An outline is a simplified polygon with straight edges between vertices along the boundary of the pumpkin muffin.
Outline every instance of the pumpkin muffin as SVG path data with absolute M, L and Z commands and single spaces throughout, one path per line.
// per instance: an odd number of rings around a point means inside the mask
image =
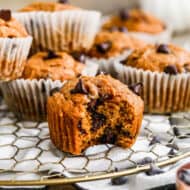
M 115 65 L 112 69 L 114 69 L 113 73 L 117 73 L 116 78 L 129 85 L 133 82 L 134 83 L 142 82 L 143 86 L 143 90 L 142 97 L 145 103 L 145 112 L 152 113 L 162 113 L 162 114 L 175 112 L 186 111 L 190 111 L 190 53 L 182 48 L 176 46 L 171 44 L 160 44 L 158 45 L 148 45 L 143 48 L 134 50 L 129 57 L 125 60 L 121 62 L 122 64 Z
M 0 62 L 0 79 L 3 80 L 9 80 L 14 79 L 20 76 L 21 76 L 30 48 L 32 39 L 27 33 L 25 29 L 17 20 L 13 18 L 10 10 L 0 10 L 0 47 L 1 51 Z
M 90 146 L 108 143 L 117 145 L 126 148 L 131 147 L 134 143 L 138 134 L 141 125 L 143 114 L 143 102 L 139 96 L 134 93 L 125 85 L 109 76 L 103 75 L 99 75 L 95 77 L 83 77 L 69 81 L 59 90 L 54 92 L 48 100 L 48 104 L 47 108 L 48 112 L 48 121 L 51 139 L 55 146 L 61 150 L 67 152 L 77 155 L 81 154 L 84 150 Z
M 131 51 L 137 48 L 139 48 L 145 46 L 145 42 L 131 36 L 131 35 L 124 33 L 120 31 L 102 31 L 97 34 L 95 39 L 94 44 L 89 52 L 90 57 L 101 58 L 109 58 L 118 56 L 127 51 Z
M 127 31 L 142 32 L 153 34 L 157 34 L 163 32 L 165 29 L 165 24 L 161 21 L 155 17 L 141 10 L 137 9 L 128 10 L 124 9 L 125 10 L 121 10 L 119 14 L 111 17 L 108 21 L 104 23 L 103 28 L 104 29 L 109 29 L 113 27 L 114 26 L 121 27 L 125 27 L 129 30 Z
M 50 52 L 40 52 L 34 55 L 28 60 L 24 70 L 22 78 L 27 79 L 47 79 L 58 80 L 62 81 L 71 79 L 76 77 L 79 76 L 82 72 L 85 66 L 84 64 L 76 61 L 73 57 L 68 54 L 64 52 L 58 52 L 56 53 L 52 51 L 48 51 Z

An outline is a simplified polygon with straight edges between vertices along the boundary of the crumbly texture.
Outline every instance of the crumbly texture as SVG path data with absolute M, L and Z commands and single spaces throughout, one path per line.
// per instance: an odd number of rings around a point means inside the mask
M 28 61 L 25 67 L 22 77 L 26 79 L 40 79 L 42 78 L 47 79 L 49 78 L 53 80 L 60 80 L 62 81 L 74 78 L 81 74 L 81 73 L 85 66 L 84 64 L 76 61 L 68 54 L 64 52 L 59 52 L 55 53 L 54 57 L 47 58 L 48 56 L 48 52 L 39 52 L 31 57 Z
M 112 32 L 106 31 L 102 31 L 98 33 L 95 39 L 94 44 L 90 51 L 89 50 L 89 54 L 91 57 L 102 58 L 108 58 L 117 56 L 121 54 L 127 50 L 133 50 L 137 48 L 143 47 L 145 46 L 145 42 L 133 37 L 130 35 L 122 32 L 116 31 Z M 110 48 L 104 52 L 100 51 L 97 47 L 98 46 L 102 46 L 100 45 L 104 43 L 110 43 Z
M 176 67 L 178 73 L 189 72 L 190 70 L 190 53 L 183 49 L 179 47 L 170 44 L 166 46 L 169 52 L 170 53 L 162 53 L 158 52 L 158 46 L 156 45 L 148 45 L 143 48 L 135 50 L 127 59 L 124 63 L 125 65 L 133 67 L 140 69 L 160 72 L 164 72 L 167 66 L 171 66 Z
M 76 7 L 69 4 L 66 4 L 54 2 L 33 2 L 33 3 L 25 7 L 20 10 L 22 12 L 40 11 L 44 11 L 51 12 L 58 11 L 71 10 L 80 9 Z
M 55 93 L 53 96 L 49 97 L 47 109 L 48 113 L 48 121 L 51 139 L 55 146 L 61 150 L 67 152 L 77 155 L 81 154 L 86 148 L 93 145 L 109 143 L 110 144 L 114 144 L 126 148 L 131 147 L 134 143 L 138 134 L 141 125 L 143 114 L 144 104 L 140 97 L 135 94 L 125 85 L 119 81 L 108 76 L 102 75 L 95 77 L 83 77 L 70 81 L 64 85 L 60 92 Z
M 120 16 L 116 15 L 111 17 L 103 26 L 104 29 L 109 29 L 114 26 L 120 27 L 124 26 L 130 31 L 138 32 L 142 32 L 154 34 L 161 33 L 163 30 L 164 32 L 165 27 L 164 23 L 155 17 L 149 14 L 137 9 L 134 9 L 129 11 L 129 18 L 125 20 L 121 19 Z
M 27 37 L 28 35 L 25 28 L 16 20 L 13 18 L 12 18 L 8 21 L 6 21 L 0 18 L 0 37 L 6 37 L 10 38 L 19 37 Z

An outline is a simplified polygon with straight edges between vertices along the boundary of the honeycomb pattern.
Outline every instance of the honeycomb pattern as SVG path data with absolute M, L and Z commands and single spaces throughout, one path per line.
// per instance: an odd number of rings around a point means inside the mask
M 120 170 L 126 169 L 130 167 L 134 168 L 142 164 L 142 160 L 146 157 L 152 158 L 155 162 L 170 158 L 188 151 L 190 151 L 190 113 L 185 113 L 173 114 L 169 116 L 153 115 L 145 115 L 143 121 L 140 135 L 133 147 L 127 150 L 111 145 L 102 145 L 90 147 L 81 156 L 75 156 L 61 152 L 54 147 L 49 138 L 48 124 L 44 122 L 42 123 L 18 121 L 13 114 L 8 111 L 6 105 L 2 104 L 0 106 L 0 179 L 13 180 L 48 178 L 58 176 L 67 172 L 74 174 L 78 174 L 104 172 L 108 172 L 112 171 L 116 168 Z

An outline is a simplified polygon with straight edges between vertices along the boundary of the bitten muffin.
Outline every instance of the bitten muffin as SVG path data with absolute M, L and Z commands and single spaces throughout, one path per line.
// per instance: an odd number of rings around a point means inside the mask
M 147 70 L 149 70 L 153 72 L 164 72 L 170 74 L 172 74 L 185 73 L 190 71 L 190 53 L 187 51 L 181 48 L 171 44 L 162 44 L 158 45 L 148 45 L 143 48 L 140 48 L 136 50 L 128 57 L 126 61 L 123 62 L 125 65 L 140 69 Z
M 109 58 L 121 55 L 123 53 L 126 51 L 130 51 L 135 49 L 138 48 L 145 46 L 145 42 L 131 36 L 131 35 L 118 31 L 102 31 L 98 33 L 95 39 L 94 44 L 89 52 L 89 56 L 91 57 L 100 58 Z
M 153 34 L 157 34 L 163 32 L 165 29 L 165 24 L 161 21 L 155 17 L 143 11 L 138 9 L 127 10 L 123 9 L 125 10 L 121 10 L 119 14 L 113 16 L 104 23 L 103 28 L 104 29 L 110 29 L 113 27 L 125 27 L 129 30 L 127 31 L 142 32 Z
M 1 52 L 0 59 L 0 79 L 3 80 L 9 80 L 14 79 L 20 76 L 21 76 L 22 72 L 24 68 L 31 44 L 32 39 L 27 33 L 25 29 L 17 20 L 13 18 L 10 10 L 0 10 L 0 48 Z
M 49 96 L 47 109 L 48 113 L 48 121 L 51 139 L 55 146 L 61 150 L 67 152 L 77 155 L 81 154 L 88 147 L 93 145 L 109 143 L 110 144 L 115 144 L 124 148 L 128 148 L 132 146 L 138 134 L 141 125 L 143 114 L 143 101 L 125 85 L 109 76 L 101 75 L 94 77 L 83 77 L 69 81 L 57 93 L 56 90 L 50 98 Z
M 57 2 L 34 2 L 28 5 L 20 10 L 22 12 L 39 11 L 47 11 L 51 12 L 58 11 L 69 10 L 80 9 L 67 3 L 65 2 L 67 1 L 59 1 Z
M 62 81 L 71 79 L 76 77 L 80 75 L 82 72 L 85 66 L 84 64 L 77 61 L 70 55 L 64 52 L 58 52 L 56 53 L 52 51 L 48 51 L 50 52 L 40 52 L 34 55 L 28 60 L 24 70 L 22 78 L 27 79 L 38 79 L 36 80 L 43 79 L 47 79 L 58 80 Z

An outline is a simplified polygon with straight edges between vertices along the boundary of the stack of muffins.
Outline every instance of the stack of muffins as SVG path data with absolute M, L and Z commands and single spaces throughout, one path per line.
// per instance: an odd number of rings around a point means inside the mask
M 12 15 L 9 10 L 0 10 L 1 59 L 0 76 L 1 81 L 0 85 L 5 101 L 11 110 L 20 119 L 38 121 L 48 121 L 51 140 L 60 150 L 77 155 L 81 153 L 90 146 L 105 143 L 114 144 L 126 148 L 132 147 L 137 137 L 142 123 L 145 100 L 145 111 L 151 113 L 166 113 L 174 111 L 184 111 L 190 107 L 188 99 L 190 98 L 189 74 L 190 68 L 190 54 L 181 48 L 166 44 L 154 45 L 148 43 L 162 40 L 167 41 L 169 36 L 168 29 L 163 22 L 152 16 L 139 10 L 121 10 L 119 14 L 100 20 L 100 12 L 81 9 L 62 0 L 56 3 L 32 3 Z M 100 72 L 96 73 L 92 67 L 88 67 L 88 62 L 92 62 L 99 66 Z M 101 72 L 102 64 L 106 65 L 106 74 Z M 95 72 L 97 76 L 83 76 Z M 126 75 L 125 81 L 121 76 Z M 109 74 L 113 75 L 116 79 L 112 78 Z

